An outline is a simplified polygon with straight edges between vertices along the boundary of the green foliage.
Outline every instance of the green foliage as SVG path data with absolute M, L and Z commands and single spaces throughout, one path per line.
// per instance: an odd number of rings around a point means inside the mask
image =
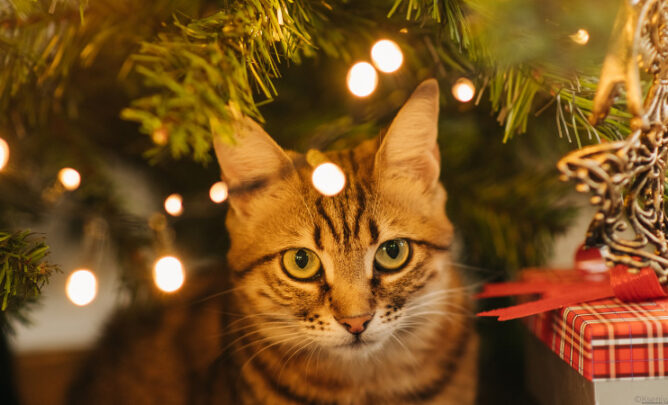
M 277 94 L 273 81 L 280 76 L 279 65 L 285 62 L 299 63 L 304 54 L 313 54 L 318 42 L 325 49 L 337 49 L 334 42 L 327 43 L 325 34 L 317 42 L 312 35 L 325 22 L 324 11 L 332 7 L 324 3 L 295 2 L 278 0 L 264 1 L 236 1 L 210 16 L 199 19 L 191 19 L 186 23 L 175 17 L 172 31 L 160 33 L 155 40 L 142 42 L 140 51 L 132 57 L 138 73 L 145 77 L 147 86 L 158 88 L 158 92 L 134 101 L 133 106 L 122 111 L 123 118 L 140 122 L 142 131 L 150 135 L 160 131 L 168 136 L 172 156 L 177 157 L 190 154 L 198 161 L 208 162 L 212 136 L 220 136 L 229 143 L 234 140 L 230 123 L 244 115 L 262 120 L 254 94 L 258 90 L 264 102 L 270 100 Z
M 462 63 L 450 63 L 450 58 L 441 58 L 453 69 L 478 80 L 478 103 L 485 91 L 500 124 L 504 126 L 503 142 L 507 141 L 517 134 L 525 133 L 530 118 L 545 111 L 546 107 L 555 104 L 558 133 L 582 146 L 581 133 L 586 133 L 589 140 L 604 138 L 611 140 L 621 139 L 629 133 L 628 114 L 623 113 L 623 98 L 602 123 L 594 127 L 587 122 L 598 78 L 598 68 L 603 58 L 601 50 L 609 32 L 617 8 L 595 1 L 586 6 L 574 1 L 537 3 L 525 0 L 512 0 L 507 2 L 458 0 L 395 0 L 391 13 L 402 9 L 407 19 L 426 25 L 442 24 L 447 27 L 450 38 L 473 64 L 473 69 L 462 69 Z M 592 39 L 587 48 L 569 41 L 569 35 L 586 26 Z M 596 72 L 590 75 L 582 72 Z M 444 46 L 442 39 L 438 45 Z
M 465 2 L 461 0 L 394 0 L 392 7 L 387 16 L 391 17 L 397 12 L 404 11 L 406 20 L 414 20 L 418 21 L 423 25 L 436 25 L 441 24 L 446 27 L 450 39 L 461 48 L 469 50 L 469 56 L 480 50 L 472 47 L 477 45 L 477 41 L 472 37 L 469 24 L 466 19 L 464 10 Z
M 582 75 L 583 71 L 597 71 L 615 9 L 596 0 L 588 7 L 574 0 L 563 2 L 549 1 L 537 5 L 528 0 L 513 0 L 502 5 L 493 0 L 413 0 L 371 1 L 355 6 L 342 2 L 268 0 L 231 1 L 202 13 L 195 2 L 188 7 L 176 1 L 161 0 L 150 7 L 135 6 L 134 2 L 101 0 L 91 3 L 59 2 L 52 11 L 54 2 L 21 0 L 9 11 L 0 42 L 6 47 L 5 70 L 0 75 L 0 103 L 20 105 L 26 100 L 15 99 L 24 86 L 50 89 L 58 101 L 70 84 L 68 77 L 76 63 L 89 66 L 104 47 L 114 46 L 131 52 L 132 43 L 140 42 L 140 48 L 120 68 L 119 77 L 124 78 L 134 69 L 153 92 L 140 94 L 121 114 L 126 119 L 139 122 L 143 132 L 153 137 L 158 145 L 148 155 L 157 158 L 166 146 L 173 157 L 190 156 L 207 163 L 213 134 L 233 143 L 230 122 L 244 113 L 262 122 L 259 106 L 277 96 L 274 82 L 289 63 L 300 63 L 303 57 L 323 52 L 328 55 L 349 57 L 352 48 L 350 40 L 368 34 L 381 12 L 389 16 L 388 26 L 409 23 L 409 35 L 428 44 L 429 56 L 413 55 L 423 63 L 437 63 L 476 80 L 480 96 L 486 91 L 499 121 L 505 127 L 504 142 L 516 134 L 525 132 L 529 118 L 553 100 L 556 104 L 559 133 L 581 144 L 580 132 L 592 138 L 618 139 L 629 133 L 624 114 L 613 114 L 601 125 L 593 127 L 586 122 L 598 74 Z M 582 26 L 587 27 L 592 38 L 591 52 L 569 40 L 567 36 Z M 28 104 L 24 110 L 42 112 L 49 107 L 34 105 L 49 102 L 40 97 Z M 171 24 L 164 21 L 171 9 Z M 161 22 L 159 27 L 145 21 Z
M 504 145 L 500 143 L 490 143 L 487 135 L 494 130 L 495 124 L 492 118 L 469 113 L 462 116 L 446 115 L 440 126 L 445 185 L 448 192 L 448 213 L 462 242 L 461 258 L 466 264 L 500 272 L 513 273 L 519 269 L 544 263 L 551 253 L 555 234 L 560 234 L 566 230 L 576 211 L 573 206 L 565 201 L 570 185 L 559 182 L 554 173 L 554 164 L 566 148 L 565 144 L 555 145 L 549 141 L 549 127 L 545 124 L 553 118 L 545 116 L 533 121 L 528 130 L 533 136 L 525 142 L 514 142 Z
M 5 110 L 27 84 L 44 85 L 47 80 L 53 85 L 52 90 L 56 91 L 56 96 L 63 91 L 61 86 L 63 77 L 67 75 L 68 67 L 76 56 L 68 52 L 70 43 L 78 29 L 77 24 L 69 24 L 77 17 L 68 1 L 56 10 L 49 10 L 47 2 L 35 1 L 15 1 L 0 9 L 0 51 L 2 55 L 2 68 L 0 68 L 0 107 Z
M 114 64 L 107 67 L 122 77 L 127 74 L 128 66 L 120 65 L 135 50 L 139 41 L 154 35 L 161 22 L 170 17 L 176 9 L 183 13 L 199 13 L 200 0 L 157 0 L 147 3 L 130 0 L 58 0 L 0 0 L 0 112 L 0 125 L 16 125 L 16 120 L 27 121 L 32 125 L 45 123 L 53 112 L 74 116 L 81 96 L 77 91 L 77 82 L 82 78 L 75 73 L 93 66 L 101 54 L 105 56 L 114 55 Z
M 521 67 L 507 69 L 503 75 L 493 75 L 486 79 L 489 84 L 481 91 L 488 90 L 493 110 L 498 112 L 497 119 L 504 127 L 503 141 L 507 142 L 513 135 L 526 132 L 528 122 L 531 117 L 542 113 L 553 104 L 556 116 L 557 131 L 560 137 L 566 137 L 570 143 L 574 138 L 578 148 L 584 144 L 580 133 L 586 133 L 588 141 L 600 142 L 601 137 L 610 140 L 622 139 L 630 133 L 629 124 L 631 114 L 622 111 L 618 108 L 612 108 L 605 120 L 594 127 L 587 121 L 593 107 L 593 99 L 598 79 L 590 76 L 582 76 L 573 71 L 568 75 L 558 75 L 547 69 Z M 539 106 L 540 101 L 543 105 Z
M 443 85 L 444 112 L 476 124 L 485 121 L 484 131 L 467 125 L 447 147 L 446 167 L 459 177 L 446 177 L 458 226 L 465 232 L 468 260 L 482 266 L 509 269 L 542 261 L 549 249 L 551 236 L 563 230 L 572 212 L 560 205 L 557 197 L 564 189 L 555 186 L 546 168 L 534 169 L 540 161 L 508 166 L 522 151 L 500 143 L 523 131 L 557 144 L 556 133 L 580 145 L 600 138 L 617 139 L 629 132 L 622 97 L 606 121 L 595 128 L 587 124 L 598 72 L 616 9 L 606 1 L 458 0 L 370 0 L 365 2 L 305 0 L 156 0 L 148 3 L 129 0 L 60 1 L 42 0 L 0 0 L 0 130 L 12 145 L 14 170 L 0 176 L 0 222 L 6 230 L 26 222 L 13 219 L 16 213 L 47 214 L 64 199 L 69 205 L 67 221 L 80 225 L 93 216 L 105 218 L 123 269 L 121 278 L 137 296 L 150 278 L 151 237 L 144 218 L 136 218 L 116 191 L 105 163 L 115 159 L 142 172 L 160 198 L 178 190 L 185 196 L 186 215 L 169 221 L 178 234 L 176 245 L 196 257 L 223 251 L 227 241 L 222 234 L 224 211 L 192 204 L 219 175 L 214 165 L 202 167 L 211 157 L 210 146 L 214 135 L 233 143 L 230 122 L 243 114 L 266 123 L 270 133 L 282 143 L 304 150 L 309 147 L 342 147 L 378 133 L 420 80 L 435 75 Z M 353 59 L 367 59 L 370 44 L 381 37 L 392 38 L 403 47 L 406 63 L 398 74 L 382 75 L 378 93 L 362 101 L 352 99 L 345 90 L 345 72 Z M 52 185 L 56 171 L 65 164 L 81 168 L 85 180 L 80 190 L 57 201 L 44 201 L 42 191 Z M 478 88 L 476 106 L 458 104 L 448 94 L 447 88 L 461 75 L 471 78 Z M 591 43 L 583 48 L 567 38 L 581 26 L 590 30 Z M 147 167 L 142 157 L 147 150 L 154 165 Z M 504 128 L 485 118 L 491 111 Z M 175 162 L 167 157 L 194 157 Z M 540 122 L 544 130 L 536 131 L 533 122 Z
M 42 238 L 37 237 L 28 231 L 13 233 L 0 232 L 0 292 L 1 300 L 0 309 L 3 313 L 0 318 L 5 319 L 7 314 L 25 320 L 24 312 L 27 305 L 32 303 L 40 294 L 42 289 L 48 282 L 50 276 L 55 272 L 59 271 L 58 267 L 45 261 L 49 249 Z M 6 327 L 3 322 L 2 327 Z

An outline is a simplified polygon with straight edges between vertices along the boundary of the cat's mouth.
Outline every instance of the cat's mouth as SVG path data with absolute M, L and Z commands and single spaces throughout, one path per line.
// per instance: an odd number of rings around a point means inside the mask
M 371 345 L 367 342 L 357 341 L 353 341 L 353 342 L 335 346 L 336 349 L 346 351 L 359 351 L 364 350 Z
M 358 335 L 356 335 L 352 341 L 342 344 L 334 346 L 337 348 L 344 348 L 348 349 L 359 350 L 365 347 L 371 346 L 374 342 L 367 339 L 363 339 Z
M 365 357 L 374 353 L 383 347 L 382 341 L 376 340 L 371 340 L 362 338 L 360 339 L 356 339 L 331 347 L 332 352 L 344 359 L 352 360 L 361 358 L 359 356 Z
M 367 344 L 367 342 L 360 340 L 362 339 L 358 336 L 356 336 L 354 341 L 348 345 L 355 347 L 358 346 L 362 346 Z

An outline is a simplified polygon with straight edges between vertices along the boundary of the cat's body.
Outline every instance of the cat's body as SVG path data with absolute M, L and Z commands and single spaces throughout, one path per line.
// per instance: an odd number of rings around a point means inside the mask
M 194 286 L 173 304 L 142 321 L 119 321 L 89 362 L 89 370 L 73 389 L 77 403 L 116 404 L 260 404 L 408 404 L 413 403 L 472 404 L 476 387 L 477 339 L 469 317 L 469 298 L 450 262 L 451 226 L 445 215 L 445 191 L 439 182 L 440 160 L 436 139 L 438 108 L 438 87 L 434 79 L 421 84 L 393 122 L 382 142 L 372 139 L 351 150 L 325 153 L 326 158 L 343 169 L 347 182 L 342 192 L 330 198 L 319 194 L 311 185 L 312 168 L 303 155 L 281 150 L 257 125 L 247 120 L 238 125 L 239 145 L 216 144 L 223 175 L 232 190 L 227 224 L 231 241 L 228 264 L 233 289 L 230 293 L 200 300 L 225 288 L 221 281 L 205 282 L 205 288 Z

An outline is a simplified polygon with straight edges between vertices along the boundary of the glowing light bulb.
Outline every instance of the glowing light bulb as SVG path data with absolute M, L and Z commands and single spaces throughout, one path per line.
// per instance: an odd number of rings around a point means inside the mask
M 81 181 L 81 177 L 78 171 L 72 168 L 67 167 L 60 170 L 58 174 L 58 178 L 61 183 L 66 190 L 71 191 L 76 190 L 80 185 Z
M 374 44 L 371 50 L 371 57 L 377 69 L 383 72 L 388 73 L 394 72 L 400 68 L 403 62 L 403 53 L 397 44 L 391 40 L 383 39 Z
M 227 199 L 228 195 L 228 187 L 224 182 L 220 181 L 213 184 L 210 189 L 209 192 L 210 199 L 215 203 L 221 203 Z
M 151 137 L 154 143 L 161 146 L 166 145 L 168 141 L 168 133 L 166 129 L 162 127 L 161 127 L 157 129 L 151 134 Z
M 165 199 L 164 204 L 165 211 L 169 214 L 173 216 L 178 216 L 182 214 L 183 210 L 182 199 L 182 195 L 174 193 L 170 195 Z
M 378 76 L 374 67 L 370 64 L 366 62 L 358 62 L 351 67 L 347 76 L 347 86 L 351 93 L 359 97 L 365 97 L 371 94 L 376 88 L 378 81 Z
M 84 306 L 90 304 L 95 298 L 97 294 L 97 281 L 95 276 L 91 271 L 84 269 L 80 269 L 72 272 L 68 278 L 66 285 L 66 294 L 71 302 L 78 306 Z
M 6 165 L 9 159 L 9 146 L 7 142 L 4 139 L 0 138 L 0 170 L 2 170 Z
M 165 292 L 174 292 L 181 288 L 185 280 L 185 273 L 181 262 L 176 257 L 170 256 L 166 256 L 159 259 L 155 264 L 153 273 L 155 285 L 161 290 Z
M 326 196 L 333 196 L 339 193 L 344 188 L 346 180 L 345 175 L 341 169 L 335 164 L 327 162 L 329 163 L 322 163 L 315 168 L 312 175 L 312 182 L 315 188 L 322 194 Z
M 475 89 L 474 85 L 470 79 L 466 78 L 459 78 L 455 83 L 452 88 L 452 93 L 455 98 L 459 101 L 465 103 L 473 99 L 475 93 Z
M 583 29 L 579 29 L 575 34 L 569 35 L 570 39 L 574 42 L 580 45 L 584 45 L 588 43 L 589 39 L 589 34 L 587 30 Z

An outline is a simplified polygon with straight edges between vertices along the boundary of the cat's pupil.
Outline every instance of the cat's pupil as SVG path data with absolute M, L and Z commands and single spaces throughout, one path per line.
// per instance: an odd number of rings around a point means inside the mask
M 387 254 L 393 259 L 397 258 L 397 257 L 399 253 L 399 247 L 396 241 L 388 241 L 385 248 Z
M 302 249 L 299 249 L 295 255 L 295 262 L 299 267 L 303 269 L 307 266 L 309 260 L 308 255 L 306 251 Z

